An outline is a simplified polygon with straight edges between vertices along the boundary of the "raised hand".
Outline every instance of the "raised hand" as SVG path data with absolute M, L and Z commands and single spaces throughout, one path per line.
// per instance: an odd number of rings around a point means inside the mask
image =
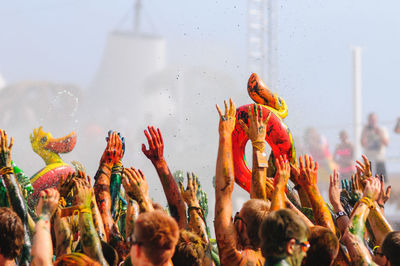
M 197 206 L 199 205 L 197 197 L 198 183 L 198 179 L 197 177 L 193 172 L 190 176 L 190 173 L 187 173 L 187 186 L 186 190 L 185 190 L 182 182 L 179 182 L 179 185 L 182 197 L 188 206 Z
M 80 208 L 86 208 L 91 209 L 91 202 L 92 204 L 93 194 L 94 194 L 93 189 L 86 179 L 79 178 L 78 180 L 78 178 L 74 180 L 74 187 L 75 191 L 74 195 L 75 199 L 75 204 L 80 206 Z
M 148 126 L 147 131 L 145 129 L 144 133 L 147 139 L 149 148 L 147 150 L 145 144 L 142 144 L 142 150 L 146 157 L 152 161 L 153 163 L 164 159 L 163 154 L 164 148 L 164 144 L 162 136 L 160 131 L 157 127 L 157 131 L 153 126 Z
M 272 197 L 274 190 L 274 178 L 272 178 L 266 177 L 266 191 L 267 199 L 271 200 L 272 198 Z
M 275 160 L 276 172 L 275 178 L 274 180 L 274 184 L 283 187 L 285 187 L 290 177 L 290 165 L 285 154 L 284 156 L 281 155 L 280 157 Z
M 219 129 L 219 135 L 222 136 L 231 136 L 232 133 L 235 127 L 236 112 L 236 108 L 234 103 L 232 99 L 229 99 L 230 105 L 228 109 L 228 105 L 226 101 L 224 101 L 225 109 L 225 113 L 223 114 L 217 103 L 216 107 L 218 112 L 220 116 Z
M 132 167 L 130 168 L 125 168 L 123 174 L 122 179 L 122 183 L 126 192 L 129 197 L 135 200 L 140 204 L 142 202 L 147 198 L 148 198 L 148 185 L 144 175 L 139 168 L 139 170 L 136 170 L 136 169 Z
M 7 135 L 5 131 L 0 129 L 0 168 L 3 167 L 11 167 L 11 151 L 13 144 L 13 139 L 11 136 L 10 140 L 9 145 Z
M 69 193 L 73 187 L 74 185 L 73 178 L 74 180 L 74 173 L 71 172 L 67 174 L 69 175 L 64 175 L 61 179 L 61 180 L 57 186 L 57 188 L 60 194 L 60 196 L 66 198 Z
M 118 131 L 117 134 L 121 140 L 122 146 L 122 150 L 124 156 L 125 150 L 125 138 L 121 136 L 121 135 Z M 108 142 L 109 141 L 111 136 L 112 136 L 113 132 L 114 131 L 110 130 L 108 132 L 108 136 L 106 138 L 106 142 Z
M 104 152 L 100 161 L 101 164 L 105 164 L 109 166 L 110 168 L 116 163 L 120 161 L 123 155 L 123 145 L 120 137 L 117 132 L 114 131 L 108 139 L 106 148 Z
M 339 176 L 337 171 L 335 169 L 333 173 L 333 174 L 330 175 L 329 192 L 329 200 L 333 207 L 335 212 L 337 212 L 338 208 L 339 210 L 341 205 L 340 199 L 340 195 L 341 191 L 339 184 Z
M 371 177 L 372 175 L 371 169 L 371 165 L 369 159 L 364 155 L 362 155 L 362 156 L 364 163 L 361 162 L 357 160 L 356 163 L 357 163 L 356 168 L 357 168 L 357 172 L 360 172 L 361 174 L 361 179 L 363 180 Z
M 317 185 L 318 167 L 318 163 L 314 161 L 312 157 L 310 156 L 305 155 L 304 158 L 304 162 L 302 158 L 303 157 L 299 157 L 300 167 L 300 175 L 298 179 L 298 181 L 299 185 L 305 188 L 310 187 L 314 187 Z
M 290 166 L 291 172 L 290 178 L 292 182 L 296 185 L 298 184 L 298 179 L 300 176 L 300 169 L 298 160 L 294 158 L 294 162 L 292 163 L 291 161 Z
M 385 185 L 384 178 L 385 177 L 381 176 L 380 181 L 381 185 L 379 197 L 378 196 L 377 202 L 380 207 L 383 208 L 385 203 L 390 199 L 391 191 L 391 186 L 388 186 L 385 192 Z
M 359 196 L 362 195 L 363 189 L 364 189 L 364 185 L 362 181 L 361 180 L 361 176 L 359 172 L 357 170 L 357 173 L 351 176 L 351 187 L 352 193 L 354 193 Z
M 271 114 L 271 112 L 269 112 L 267 117 L 263 120 L 262 106 L 261 105 L 254 104 L 252 109 L 251 105 L 248 107 L 249 121 L 248 119 L 249 126 L 247 126 L 243 120 L 239 120 L 239 124 L 242 126 L 243 130 L 247 135 L 251 141 L 257 143 L 257 142 L 264 143 L 267 129 L 267 125 Z
M 364 179 L 365 187 L 363 194 L 363 197 L 366 197 L 373 201 L 376 201 L 378 198 L 380 193 L 381 187 L 381 185 L 379 179 L 374 177 L 371 177 L 365 180 Z
M 50 218 L 55 212 L 58 206 L 58 203 L 60 195 L 58 191 L 54 188 L 50 188 L 43 191 L 41 191 L 39 200 L 36 211 L 38 217 L 44 217 L 44 215 L 48 221 Z

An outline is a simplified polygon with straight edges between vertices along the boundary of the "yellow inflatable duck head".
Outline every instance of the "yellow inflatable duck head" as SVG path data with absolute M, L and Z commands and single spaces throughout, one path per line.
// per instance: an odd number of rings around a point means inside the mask
M 77 139 L 77 133 L 73 132 L 66 136 L 61 138 L 55 139 L 51 133 L 43 131 L 42 126 L 37 129 L 35 128 L 33 132 L 30 136 L 30 139 L 33 151 L 39 155 L 44 160 L 47 165 L 54 163 L 63 163 L 59 155 L 61 153 L 67 153 L 73 150 L 75 146 Z

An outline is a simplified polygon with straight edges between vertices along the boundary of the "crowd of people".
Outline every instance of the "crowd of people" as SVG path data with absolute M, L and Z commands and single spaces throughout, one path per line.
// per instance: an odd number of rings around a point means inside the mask
M 7 196 L 7 202 L 0 209 L 0 265 L 217 265 L 400 265 L 400 232 L 394 231 L 384 215 L 385 204 L 390 196 L 390 191 L 386 189 L 383 177 L 371 175 L 371 161 L 364 155 L 362 161 L 356 161 L 356 169 L 347 176 L 342 188 L 337 170 L 330 174 L 329 195 L 330 204 L 325 202 L 317 186 L 318 164 L 311 156 L 305 155 L 297 159 L 280 156 L 267 164 L 261 162 L 267 161 L 265 151 L 269 116 L 263 120 L 262 109 L 255 105 L 248 109 L 248 121 L 236 120 L 236 107 L 231 99 L 223 112 L 217 104 L 219 119 L 219 141 L 215 177 L 215 195 L 214 218 L 215 240 L 211 236 L 206 222 L 204 210 L 198 198 L 199 180 L 194 174 L 188 174 L 186 189 L 184 184 L 175 180 L 164 157 L 164 141 L 160 130 L 150 126 L 144 132 L 149 145 L 142 144 L 142 151 L 156 169 L 168 203 L 167 209 L 152 201 L 145 175 L 141 170 L 123 165 L 122 161 L 125 150 L 124 139 L 115 131 L 109 134 L 106 147 L 100 159 L 99 167 L 94 177 L 94 185 L 82 168 L 62 178 L 57 187 L 44 189 L 36 202 L 24 193 L 13 171 L 11 160 L 13 141 L 4 130 L 0 130 L 0 169 L 1 183 Z M 239 211 L 233 215 L 232 195 L 235 184 L 234 162 L 232 152 L 232 133 L 238 121 L 252 143 L 253 153 L 250 196 Z M 126 210 L 122 213 L 120 206 L 126 204 Z

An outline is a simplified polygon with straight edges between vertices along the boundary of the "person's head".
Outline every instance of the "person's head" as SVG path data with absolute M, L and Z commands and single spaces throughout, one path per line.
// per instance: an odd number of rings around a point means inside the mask
M 400 231 L 394 231 L 387 234 L 382 244 L 382 252 L 390 263 L 390 265 L 400 265 L 400 255 L 399 257 L 400 251 Z
M 202 265 L 204 259 L 205 253 L 205 249 L 206 247 L 201 238 L 197 235 L 193 233 L 186 230 L 181 230 L 179 235 L 179 239 L 176 247 L 175 252 L 172 258 L 173 265 L 177 266 L 184 265 L 189 265 L 198 266 Z
M 376 127 L 377 125 L 378 119 L 376 114 L 374 113 L 370 113 L 368 116 L 368 126 L 371 127 Z
M 24 242 L 24 228 L 21 220 L 14 211 L 9 208 L 3 207 L 0 210 L 0 254 L 3 258 L 8 260 L 12 260 L 20 256 Z
M 172 257 L 174 253 L 176 244 L 177 244 L 179 236 L 179 229 L 175 220 L 162 211 L 156 210 L 150 212 L 146 212 L 139 215 L 135 223 L 135 231 L 133 236 L 133 241 L 130 253 L 132 261 L 140 265 L 142 261 L 156 265 L 161 265 L 168 262 Z
M 54 262 L 54 266 L 78 266 L 82 265 L 93 266 L 100 266 L 100 263 L 92 259 L 86 255 L 82 253 L 69 253 L 71 254 L 66 254 L 60 257 Z
M 341 132 L 340 130 L 339 137 L 342 142 L 347 142 L 348 138 L 348 135 L 346 131 L 342 130 Z
M 300 265 L 309 247 L 309 244 L 307 240 L 309 233 L 309 229 L 303 220 L 293 211 L 289 209 L 279 209 L 281 210 L 271 212 L 264 220 L 260 229 L 260 236 L 262 241 L 261 246 L 261 250 L 263 255 L 266 259 L 271 258 L 277 258 L 290 260 L 293 265 Z
M 313 265 L 328 266 L 332 264 L 338 253 L 339 249 L 339 241 L 335 234 L 329 229 L 321 226 L 315 226 L 310 229 L 310 235 L 308 238 L 310 245 L 306 258 L 303 261 L 303 265 Z
M 268 201 L 256 199 L 252 199 L 245 202 L 242 207 L 240 211 L 236 214 L 234 219 L 234 223 L 238 238 L 238 244 L 243 248 L 247 246 L 250 246 L 254 248 L 259 248 L 260 246 L 261 240 L 258 233 L 261 225 L 264 219 L 268 214 L 270 207 L 270 202 Z

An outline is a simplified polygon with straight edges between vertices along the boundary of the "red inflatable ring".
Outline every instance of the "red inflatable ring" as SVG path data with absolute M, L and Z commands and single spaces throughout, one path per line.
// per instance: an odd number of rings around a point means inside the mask
M 251 171 L 245 161 L 245 148 L 248 138 L 240 125 L 237 121 L 240 119 L 244 121 L 247 126 L 249 117 L 248 112 L 248 107 L 254 104 L 249 104 L 237 108 L 236 119 L 236 125 L 232 135 L 232 144 L 234 165 L 235 179 L 236 183 L 240 185 L 244 189 L 250 193 L 251 181 Z M 266 141 L 271 148 L 273 156 L 276 158 L 285 154 L 291 162 L 295 157 L 295 151 L 293 139 L 290 131 L 279 116 L 274 109 L 264 105 L 260 105 L 262 109 L 263 118 L 264 120 L 271 111 L 271 115 L 267 125 Z

